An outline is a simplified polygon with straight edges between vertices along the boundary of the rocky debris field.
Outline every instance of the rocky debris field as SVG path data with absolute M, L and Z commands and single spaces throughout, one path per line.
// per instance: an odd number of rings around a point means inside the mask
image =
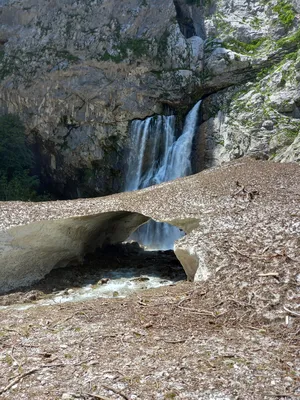
M 58 304 L 19 310 L 17 306 L 0 309 L 1 324 L 0 329 L 0 397 L 5 400 L 115 399 L 140 400 L 190 399 L 217 400 L 265 400 L 269 399 L 294 400 L 300 398 L 300 341 L 299 198 L 299 166 L 295 164 L 281 164 L 243 159 L 199 174 L 133 193 L 125 193 L 99 199 L 82 199 L 74 201 L 41 203 L 2 203 L 2 255 L 1 273 L 10 273 L 4 258 L 13 249 L 25 252 L 18 265 L 24 269 L 24 259 L 29 253 L 32 266 L 34 252 L 39 253 L 37 243 L 49 245 L 52 233 L 58 246 L 70 246 L 72 235 L 82 225 L 87 230 L 96 226 L 100 238 L 113 232 L 101 228 L 106 215 L 121 228 L 123 222 L 136 213 L 161 221 L 167 221 L 184 229 L 188 234 L 175 243 L 175 253 L 188 276 L 193 276 L 198 282 L 179 282 L 172 286 L 140 291 L 125 298 L 95 299 L 83 302 Z M 2 295 L 1 305 L 19 302 L 17 293 Z M 68 230 L 49 230 L 49 226 L 62 226 L 53 221 L 65 217 L 59 221 L 69 222 Z M 45 245 L 44 262 L 52 255 Z M 74 247 L 80 247 L 78 236 L 74 235 Z M 100 262 L 108 264 L 102 255 L 98 254 Z M 32 225 L 45 229 L 31 230 Z M 74 269 L 74 277 L 78 276 L 78 269 Z M 36 298 L 27 300 L 34 305 Z M 71 270 L 65 270 L 70 278 Z
M 24 311 L 12 310 L 1 310 L 0 343 L 1 347 L 0 366 L 0 392 L 2 400 L 37 399 L 101 399 L 105 400 L 120 399 L 186 399 L 221 400 L 241 399 L 246 400 L 277 399 L 294 400 L 300 397 L 300 359 L 299 355 L 300 313 L 282 306 L 285 296 L 299 298 L 299 270 L 295 267 L 288 270 L 280 269 L 267 273 L 259 267 L 232 268 L 230 276 L 221 272 L 206 282 L 196 283 L 180 282 L 173 286 L 149 290 L 121 299 L 98 299 L 85 302 L 32 308 Z M 273 319 L 271 315 L 274 307 L 281 307 L 281 316 Z M 287 284 L 287 275 L 291 278 Z

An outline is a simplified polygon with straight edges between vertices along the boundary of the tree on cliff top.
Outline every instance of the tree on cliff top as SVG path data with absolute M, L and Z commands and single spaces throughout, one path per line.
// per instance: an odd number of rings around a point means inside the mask
M 33 157 L 31 152 L 26 145 L 25 136 L 25 128 L 18 116 L 10 114 L 0 116 L 0 200 L 8 201 L 9 200 L 33 200 L 36 196 L 36 189 L 38 185 L 38 181 L 36 177 L 30 176 L 30 170 L 33 166 Z

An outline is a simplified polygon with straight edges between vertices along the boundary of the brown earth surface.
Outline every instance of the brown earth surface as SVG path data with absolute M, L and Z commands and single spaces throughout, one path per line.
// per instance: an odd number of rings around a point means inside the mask
M 281 306 L 287 298 L 291 301 L 299 299 L 299 268 L 291 262 L 289 270 L 280 267 L 269 276 L 259 276 L 267 271 L 267 262 L 264 269 L 259 262 L 256 268 L 247 268 L 245 262 L 240 270 L 236 262 L 230 273 L 220 270 L 210 281 L 198 283 L 179 282 L 173 286 L 139 292 L 125 299 L 100 299 L 78 303 L 31 308 L 25 311 L 8 309 L 0 311 L 1 318 L 0 337 L 1 352 L 0 359 L 0 391 L 2 400 L 15 399 L 174 399 L 296 399 L 300 397 L 300 314 Z M 272 310 L 281 307 L 281 314 L 276 312 L 272 318 Z
M 242 160 L 200 174 L 134 193 L 127 193 L 99 199 L 43 203 L 0 203 L 2 219 L 0 224 L 4 233 L 11 227 L 37 221 L 79 216 L 92 216 L 100 212 L 124 210 L 141 213 L 158 220 L 180 223 L 194 218 L 200 224 L 179 241 L 176 246 L 198 256 L 199 270 L 206 266 L 210 268 L 208 280 L 195 283 L 179 282 L 173 286 L 141 291 L 126 298 L 100 299 L 19 310 L 12 308 L 0 309 L 0 371 L 0 397 L 5 400 L 112 399 L 144 400 L 187 399 L 220 400 L 257 400 L 278 399 L 295 400 L 300 398 L 300 352 L 299 183 L 299 167 L 295 164 L 279 164 Z M 1 297 L 1 305 L 17 302 L 16 294 L 8 294 Z M 100 264 L 107 264 L 99 254 Z M 27 296 L 24 290 L 20 296 Z

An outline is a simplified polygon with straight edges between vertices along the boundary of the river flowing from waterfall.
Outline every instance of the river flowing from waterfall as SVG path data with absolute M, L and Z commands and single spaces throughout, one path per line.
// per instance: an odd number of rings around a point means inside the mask
M 197 128 L 199 112 L 201 101 L 199 101 L 187 115 L 182 132 L 178 138 L 176 136 L 175 121 L 176 116 L 156 116 L 150 117 L 144 120 L 136 120 L 132 122 L 130 132 L 131 143 L 128 159 L 128 167 L 125 182 L 125 191 L 131 191 L 145 188 L 157 184 L 192 174 L 191 157 L 193 138 Z M 179 229 L 168 224 L 151 221 L 138 229 L 130 238 L 136 241 L 147 248 L 154 249 L 172 249 L 175 241 L 183 235 Z
M 137 292 L 143 292 L 148 289 L 156 289 L 163 286 L 169 286 L 186 279 L 185 271 L 172 251 L 145 251 L 136 244 L 127 243 L 108 246 L 103 249 L 99 249 L 94 253 L 86 256 L 82 265 L 76 265 L 52 270 L 45 278 L 29 287 L 21 288 L 17 291 L 9 294 L 0 296 L 0 310 L 13 309 L 24 310 L 33 307 L 84 301 L 99 298 L 123 298 Z

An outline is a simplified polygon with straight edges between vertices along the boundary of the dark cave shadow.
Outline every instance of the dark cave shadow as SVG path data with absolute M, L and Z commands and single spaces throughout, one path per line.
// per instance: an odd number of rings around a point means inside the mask
M 41 292 L 45 295 L 61 291 L 66 291 L 73 288 L 79 288 L 88 285 L 97 285 L 102 279 L 104 283 L 108 280 L 119 278 L 146 280 L 145 275 L 175 282 L 186 280 L 186 275 L 180 263 L 172 250 L 162 251 L 147 251 L 142 248 L 135 242 L 107 246 L 103 249 L 98 249 L 92 254 L 87 255 L 81 265 L 71 265 L 67 267 L 53 270 L 40 281 L 28 287 L 21 287 L 1 296 L 17 294 L 24 295 L 29 294 L 28 301 L 35 300 L 36 295 L 35 292 Z

